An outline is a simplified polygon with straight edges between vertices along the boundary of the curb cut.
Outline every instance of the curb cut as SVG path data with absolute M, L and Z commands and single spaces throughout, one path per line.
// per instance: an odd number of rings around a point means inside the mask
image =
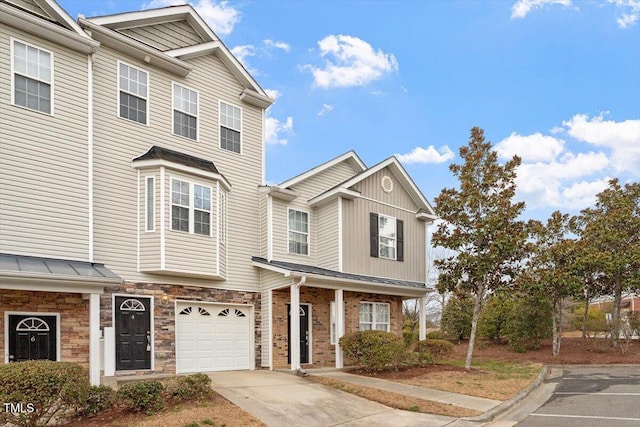
M 487 422 L 492 420 L 499 415 L 509 409 L 529 395 L 533 391 L 539 387 L 549 374 L 550 370 L 549 366 L 545 365 L 541 370 L 537 378 L 528 386 L 517 394 L 517 395 L 495 407 L 481 415 L 476 417 L 472 417 L 460 418 L 469 421 Z

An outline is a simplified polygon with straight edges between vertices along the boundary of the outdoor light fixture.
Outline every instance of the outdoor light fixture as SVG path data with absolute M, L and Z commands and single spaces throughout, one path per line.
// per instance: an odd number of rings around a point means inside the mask
M 168 293 L 163 293 L 162 298 L 161 296 L 161 301 L 162 305 L 166 305 L 168 302 L 169 298 L 167 294 Z

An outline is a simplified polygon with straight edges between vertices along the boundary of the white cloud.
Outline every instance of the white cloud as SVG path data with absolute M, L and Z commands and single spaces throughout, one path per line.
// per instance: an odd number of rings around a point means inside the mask
M 622 10 L 622 14 L 620 18 L 616 19 L 616 21 L 621 29 L 626 29 L 634 25 L 638 20 L 640 13 L 640 0 L 608 0 L 608 2 L 614 4 L 618 9 Z
M 612 165 L 616 171 L 625 171 L 638 174 L 640 162 L 640 119 L 617 122 L 610 120 L 604 120 L 604 113 L 592 118 L 582 114 L 577 114 L 567 121 L 562 121 L 569 135 L 578 140 L 600 147 L 605 147 L 611 150 Z
M 328 104 L 323 104 L 321 109 L 318 113 L 318 116 L 322 116 L 329 112 L 331 112 L 334 108 L 332 105 Z
M 518 0 L 512 7 L 512 11 L 511 18 L 523 18 L 527 16 L 533 9 L 538 9 L 548 5 L 561 5 L 567 7 L 572 6 L 572 0 Z
M 263 42 L 266 46 L 275 48 L 280 49 L 288 53 L 288 51 L 289 53 L 291 48 L 289 44 L 285 42 L 279 41 L 275 41 L 271 39 L 267 39 L 263 40 Z
M 500 157 L 504 159 L 509 159 L 516 155 L 520 156 L 523 162 L 538 161 L 553 161 L 564 149 L 564 141 L 550 136 L 543 135 L 539 132 L 525 137 L 514 132 L 508 137 L 499 142 L 495 147 L 495 149 Z
M 322 88 L 363 86 L 388 74 L 398 70 L 398 63 L 394 55 L 375 49 L 367 42 L 359 38 L 347 35 L 329 35 L 318 42 L 320 54 L 325 60 L 323 68 L 307 64 L 300 68 L 304 70 L 310 70 L 314 78 L 314 85 Z
M 414 148 L 410 153 L 404 154 L 396 154 L 396 156 L 401 162 L 410 164 L 411 163 L 442 163 L 452 159 L 456 156 L 448 146 L 441 146 L 437 151 L 432 144 L 430 146 L 426 148 L 418 147 Z
M 267 145 L 287 145 L 289 141 L 283 137 L 288 134 L 288 135 L 293 134 L 293 117 L 288 116 L 283 123 L 278 119 L 272 116 L 271 115 L 271 109 L 267 109 L 265 117 L 265 141 Z M 280 91 L 273 89 L 264 89 L 268 96 L 275 100 L 277 100 L 281 95 Z
M 596 199 L 596 195 L 608 187 L 609 176 L 604 178 L 589 182 L 590 181 L 582 181 L 574 183 L 570 186 L 562 191 L 563 205 L 567 206 L 573 209 L 580 210 L 595 205 Z
M 246 66 L 246 59 L 256 55 L 256 51 L 255 46 L 249 44 L 247 45 L 242 45 L 236 46 L 231 49 L 231 53 L 241 62 Z
M 228 35 L 233 31 L 234 27 L 240 20 L 241 15 L 239 10 L 229 5 L 229 1 L 201 0 L 192 1 L 178 0 L 153 0 L 143 3 L 141 9 L 146 9 L 164 7 L 190 3 L 198 13 L 217 35 L 222 36 Z

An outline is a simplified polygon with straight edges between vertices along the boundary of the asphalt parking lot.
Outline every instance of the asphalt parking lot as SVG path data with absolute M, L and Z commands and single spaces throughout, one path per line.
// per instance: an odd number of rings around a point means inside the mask
M 623 427 L 640 426 L 640 367 L 636 366 L 615 367 L 611 366 L 595 368 L 572 368 L 564 369 L 561 377 L 549 380 L 558 384 L 550 398 L 540 407 L 516 425 L 526 427 L 560 426 L 565 427 L 595 427 L 610 426 Z

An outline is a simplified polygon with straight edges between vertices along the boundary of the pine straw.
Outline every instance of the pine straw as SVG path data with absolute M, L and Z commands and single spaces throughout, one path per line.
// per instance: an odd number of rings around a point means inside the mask
M 353 384 L 339 380 L 324 377 L 310 376 L 309 380 L 314 382 L 332 387 L 393 408 L 416 412 L 426 413 L 454 417 L 467 417 L 480 415 L 482 412 L 475 410 L 438 402 L 411 397 L 400 394 L 374 388 Z

